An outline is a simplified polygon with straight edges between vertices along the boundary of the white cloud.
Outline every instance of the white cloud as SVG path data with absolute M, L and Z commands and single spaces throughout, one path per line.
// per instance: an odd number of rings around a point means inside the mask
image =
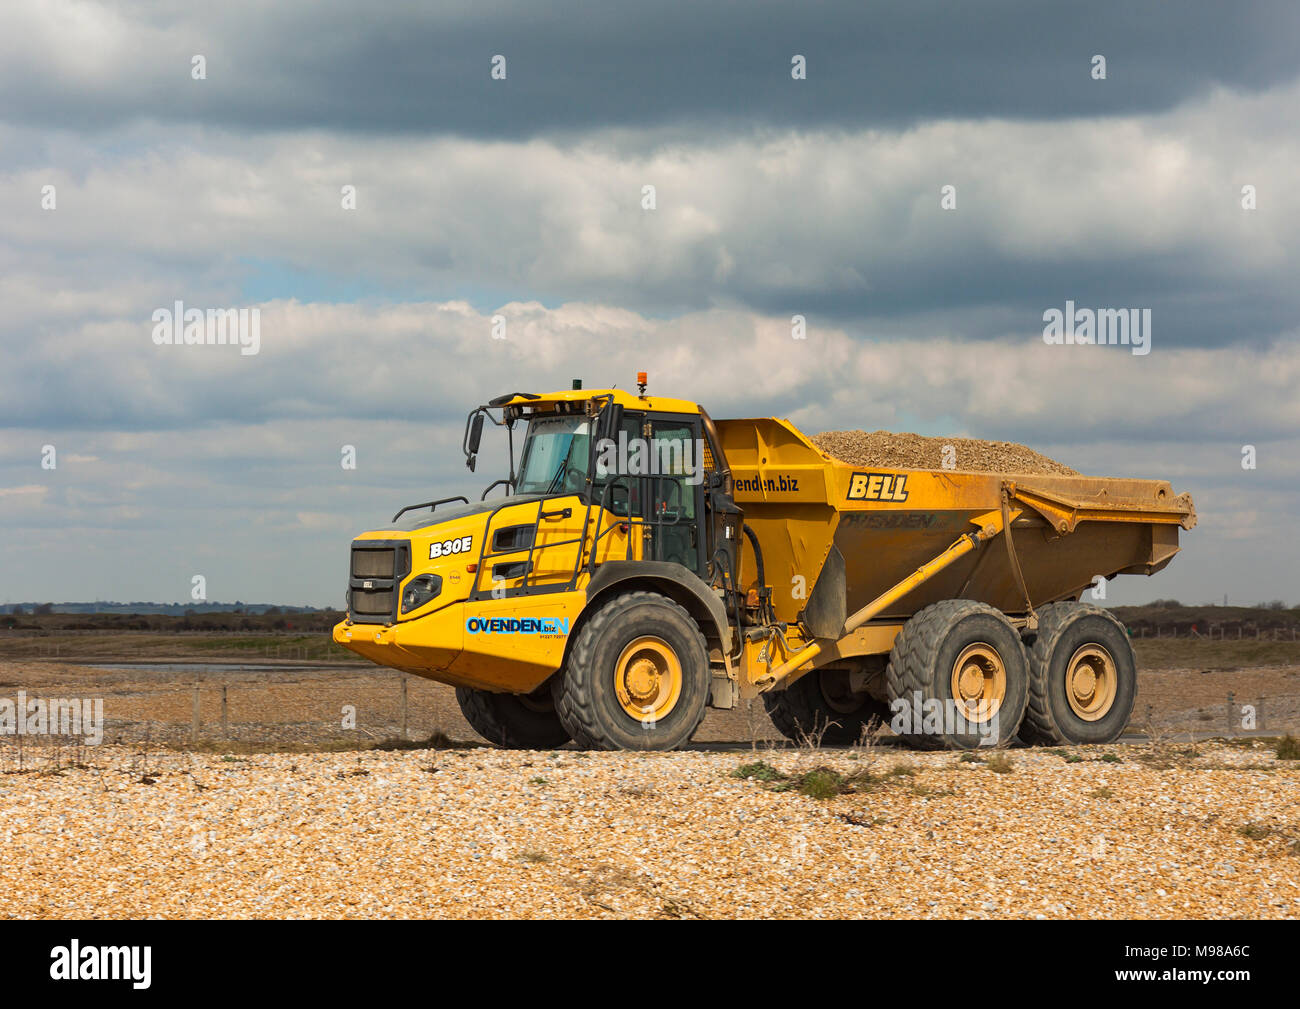
M 629 154 L 600 133 L 572 142 L 333 136 L 322 132 L 241 136 L 200 129 L 136 131 L 125 151 L 105 151 L 86 140 L 80 157 L 63 149 L 61 158 L 88 166 L 77 176 L 57 164 L 17 168 L 0 177 L 8 193 L 32 194 L 0 222 L 0 255 L 12 261 L 3 287 L 12 323 L 115 316 L 182 297 L 233 298 L 267 261 L 365 286 L 410 292 L 471 289 L 480 309 L 491 292 L 525 291 L 659 312 L 790 299 L 789 311 L 814 312 L 824 303 L 855 316 L 906 314 L 946 303 L 966 313 L 994 302 L 1030 298 L 1039 310 L 1073 295 L 1054 286 L 1145 272 L 1158 284 L 1164 263 L 1176 263 L 1183 282 L 1247 284 L 1289 298 L 1300 203 L 1292 178 L 1300 147 L 1293 120 L 1300 82 L 1249 97 L 1222 93 L 1161 115 L 1028 123 L 994 120 L 933 122 L 902 132 L 791 132 L 712 143 L 692 141 Z M 59 184 L 59 210 L 41 211 L 37 194 L 48 181 Z M 1061 269 L 1049 291 L 1016 274 Z M 358 186 L 358 210 L 341 210 L 339 191 L 344 183 Z M 1261 209 L 1241 210 L 1240 186 L 1256 185 Z M 939 188 L 957 186 L 957 210 L 939 210 Z M 659 210 L 640 209 L 643 184 L 657 186 Z M 1 128 L 7 145 L 28 146 L 30 132 Z M 1224 143 L 1224 124 L 1243 119 L 1253 124 Z M 987 268 L 996 296 L 979 291 L 979 272 Z

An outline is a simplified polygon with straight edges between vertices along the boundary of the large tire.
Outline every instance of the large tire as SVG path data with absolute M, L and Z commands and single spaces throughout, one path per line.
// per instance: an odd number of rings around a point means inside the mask
M 969 600 L 945 600 L 925 608 L 909 619 L 896 639 L 886 671 L 887 688 L 896 720 L 906 713 L 912 725 L 902 735 L 909 744 L 921 749 L 972 749 L 978 746 L 1006 745 L 1013 740 L 1027 707 L 1029 683 L 1028 659 L 1018 632 L 1001 612 L 986 604 Z M 935 725 L 920 717 L 924 709 L 934 707 L 926 702 L 935 702 L 942 716 Z M 983 711 L 978 705 L 980 696 L 989 700 Z
M 766 710 L 776 728 L 789 739 L 798 743 L 819 738 L 821 742 L 833 745 L 852 745 L 861 739 L 864 730 L 875 724 L 889 724 L 890 714 L 888 705 L 866 694 L 852 694 L 847 689 L 847 670 L 821 669 L 808 673 L 783 690 L 769 692 L 762 695 Z
M 490 742 L 508 749 L 553 749 L 567 743 L 571 738 L 554 709 L 549 683 L 540 690 L 526 696 L 490 692 L 462 687 L 456 687 L 456 698 L 466 719 L 478 733 Z
M 671 599 L 653 592 L 633 591 L 609 599 L 583 624 L 573 644 L 562 676 L 555 679 L 555 705 L 560 718 L 576 743 L 585 749 L 624 750 L 672 750 L 687 743 L 704 717 L 711 677 L 705 639 L 691 615 Z
M 1137 694 L 1136 659 L 1124 624 L 1103 608 L 1080 602 L 1063 602 L 1042 607 L 1038 612 L 1038 629 L 1029 651 L 1031 676 L 1028 709 L 1020 730 L 1020 739 L 1032 745 L 1092 744 L 1114 742 L 1128 724 Z

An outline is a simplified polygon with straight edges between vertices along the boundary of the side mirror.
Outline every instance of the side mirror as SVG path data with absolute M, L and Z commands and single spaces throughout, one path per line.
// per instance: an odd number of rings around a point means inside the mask
M 471 421 L 466 444 L 467 466 L 473 472 L 476 467 L 476 456 L 480 446 L 484 422 L 484 414 L 480 412 L 474 415 Z

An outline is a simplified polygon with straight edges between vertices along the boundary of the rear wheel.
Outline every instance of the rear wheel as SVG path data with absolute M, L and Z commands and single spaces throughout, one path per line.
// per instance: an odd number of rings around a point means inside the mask
M 657 593 L 639 591 L 622 594 L 604 603 L 578 632 L 561 677 L 555 679 L 556 712 L 576 743 L 587 749 L 626 750 L 671 750 L 686 743 L 702 721 L 708 697 L 710 676 L 705 640 L 694 620 L 680 605 Z
M 819 669 L 808 673 L 785 689 L 762 694 L 764 705 L 775 727 L 790 740 L 797 742 L 819 738 L 823 742 L 833 745 L 850 745 L 860 740 L 864 730 L 876 723 L 889 723 L 889 706 L 864 692 L 853 690 L 848 669 Z
M 1031 674 L 1029 705 L 1019 736 L 1029 744 L 1050 745 L 1105 743 L 1116 740 L 1129 722 L 1137 691 L 1135 655 L 1124 626 L 1105 609 L 1081 602 L 1062 602 L 1040 608 L 1038 630 L 1029 650 Z
M 456 698 L 466 719 L 475 730 L 487 740 L 499 746 L 514 749 L 552 749 L 568 742 L 571 738 L 555 711 L 549 682 L 528 696 L 497 693 L 461 687 L 456 687 Z
M 924 749 L 962 749 L 1006 744 L 1014 738 L 1027 706 L 1029 683 L 1028 659 L 1018 633 L 1001 612 L 985 604 L 969 600 L 946 600 L 922 609 L 906 623 L 894 643 L 886 673 L 894 725 L 902 725 L 904 738 L 912 745 Z

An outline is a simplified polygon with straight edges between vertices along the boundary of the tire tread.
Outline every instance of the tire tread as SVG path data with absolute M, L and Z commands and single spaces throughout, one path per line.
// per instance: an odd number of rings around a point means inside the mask
M 501 717 L 500 707 L 503 698 L 511 696 L 458 686 L 455 691 L 457 701 L 464 716 L 474 730 L 490 742 L 503 748 L 533 750 L 554 748 L 568 743 L 568 735 L 557 716 L 554 735 L 536 734 Z
M 925 607 L 908 620 L 895 640 L 886 669 L 887 690 L 891 699 L 907 698 L 919 691 L 923 698 L 931 695 L 931 662 L 954 625 L 971 615 L 988 614 L 1005 620 L 1004 613 L 989 605 L 975 600 L 951 599 L 937 602 Z M 946 748 L 949 744 L 944 736 L 919 733 L 903 735 L 909 745 L 919 749 L 934 750 Z
M 672 599 L 659 593 L 640 590 L 619 594 L 601 606 L 582 626 L 570 652 L 566 667 L 586 670 L 593 662 L 595 649 L 605 631 L 629 610 L 647 603 L 666 605 L 679 613 L 694 631 L 707 666 L 708 649 L 704 635 L 688 612 Z M 608 732 L 598 714 L 596 702 L 589 685 L 581 681 L 581 676 L 560 676 L 554 695 L 557 713 L 576 744 L 584 750 L 614 750 L 622 748 Z M 706 709 L 702 708 L 686 739 L 694 735 L 703 719 Z
M 1030 668 L 1029 702 L 1019 733 L 1021 740 L 1030 745 L 1073 745 L 1058 726 L 1052 713 L 1048 695 L 1049 683 L 1047 672 L 1052 652 L 1061 634 L 1068 625 L 1083 615 L 1099 616 L 1115 624 L 1127 640 L 1128 634 L 1121 621 L 1105 608 L 1088 603 L 1068 601 L 1045 605 L 1037 610 L 1038 628 L 1029 650 Z

